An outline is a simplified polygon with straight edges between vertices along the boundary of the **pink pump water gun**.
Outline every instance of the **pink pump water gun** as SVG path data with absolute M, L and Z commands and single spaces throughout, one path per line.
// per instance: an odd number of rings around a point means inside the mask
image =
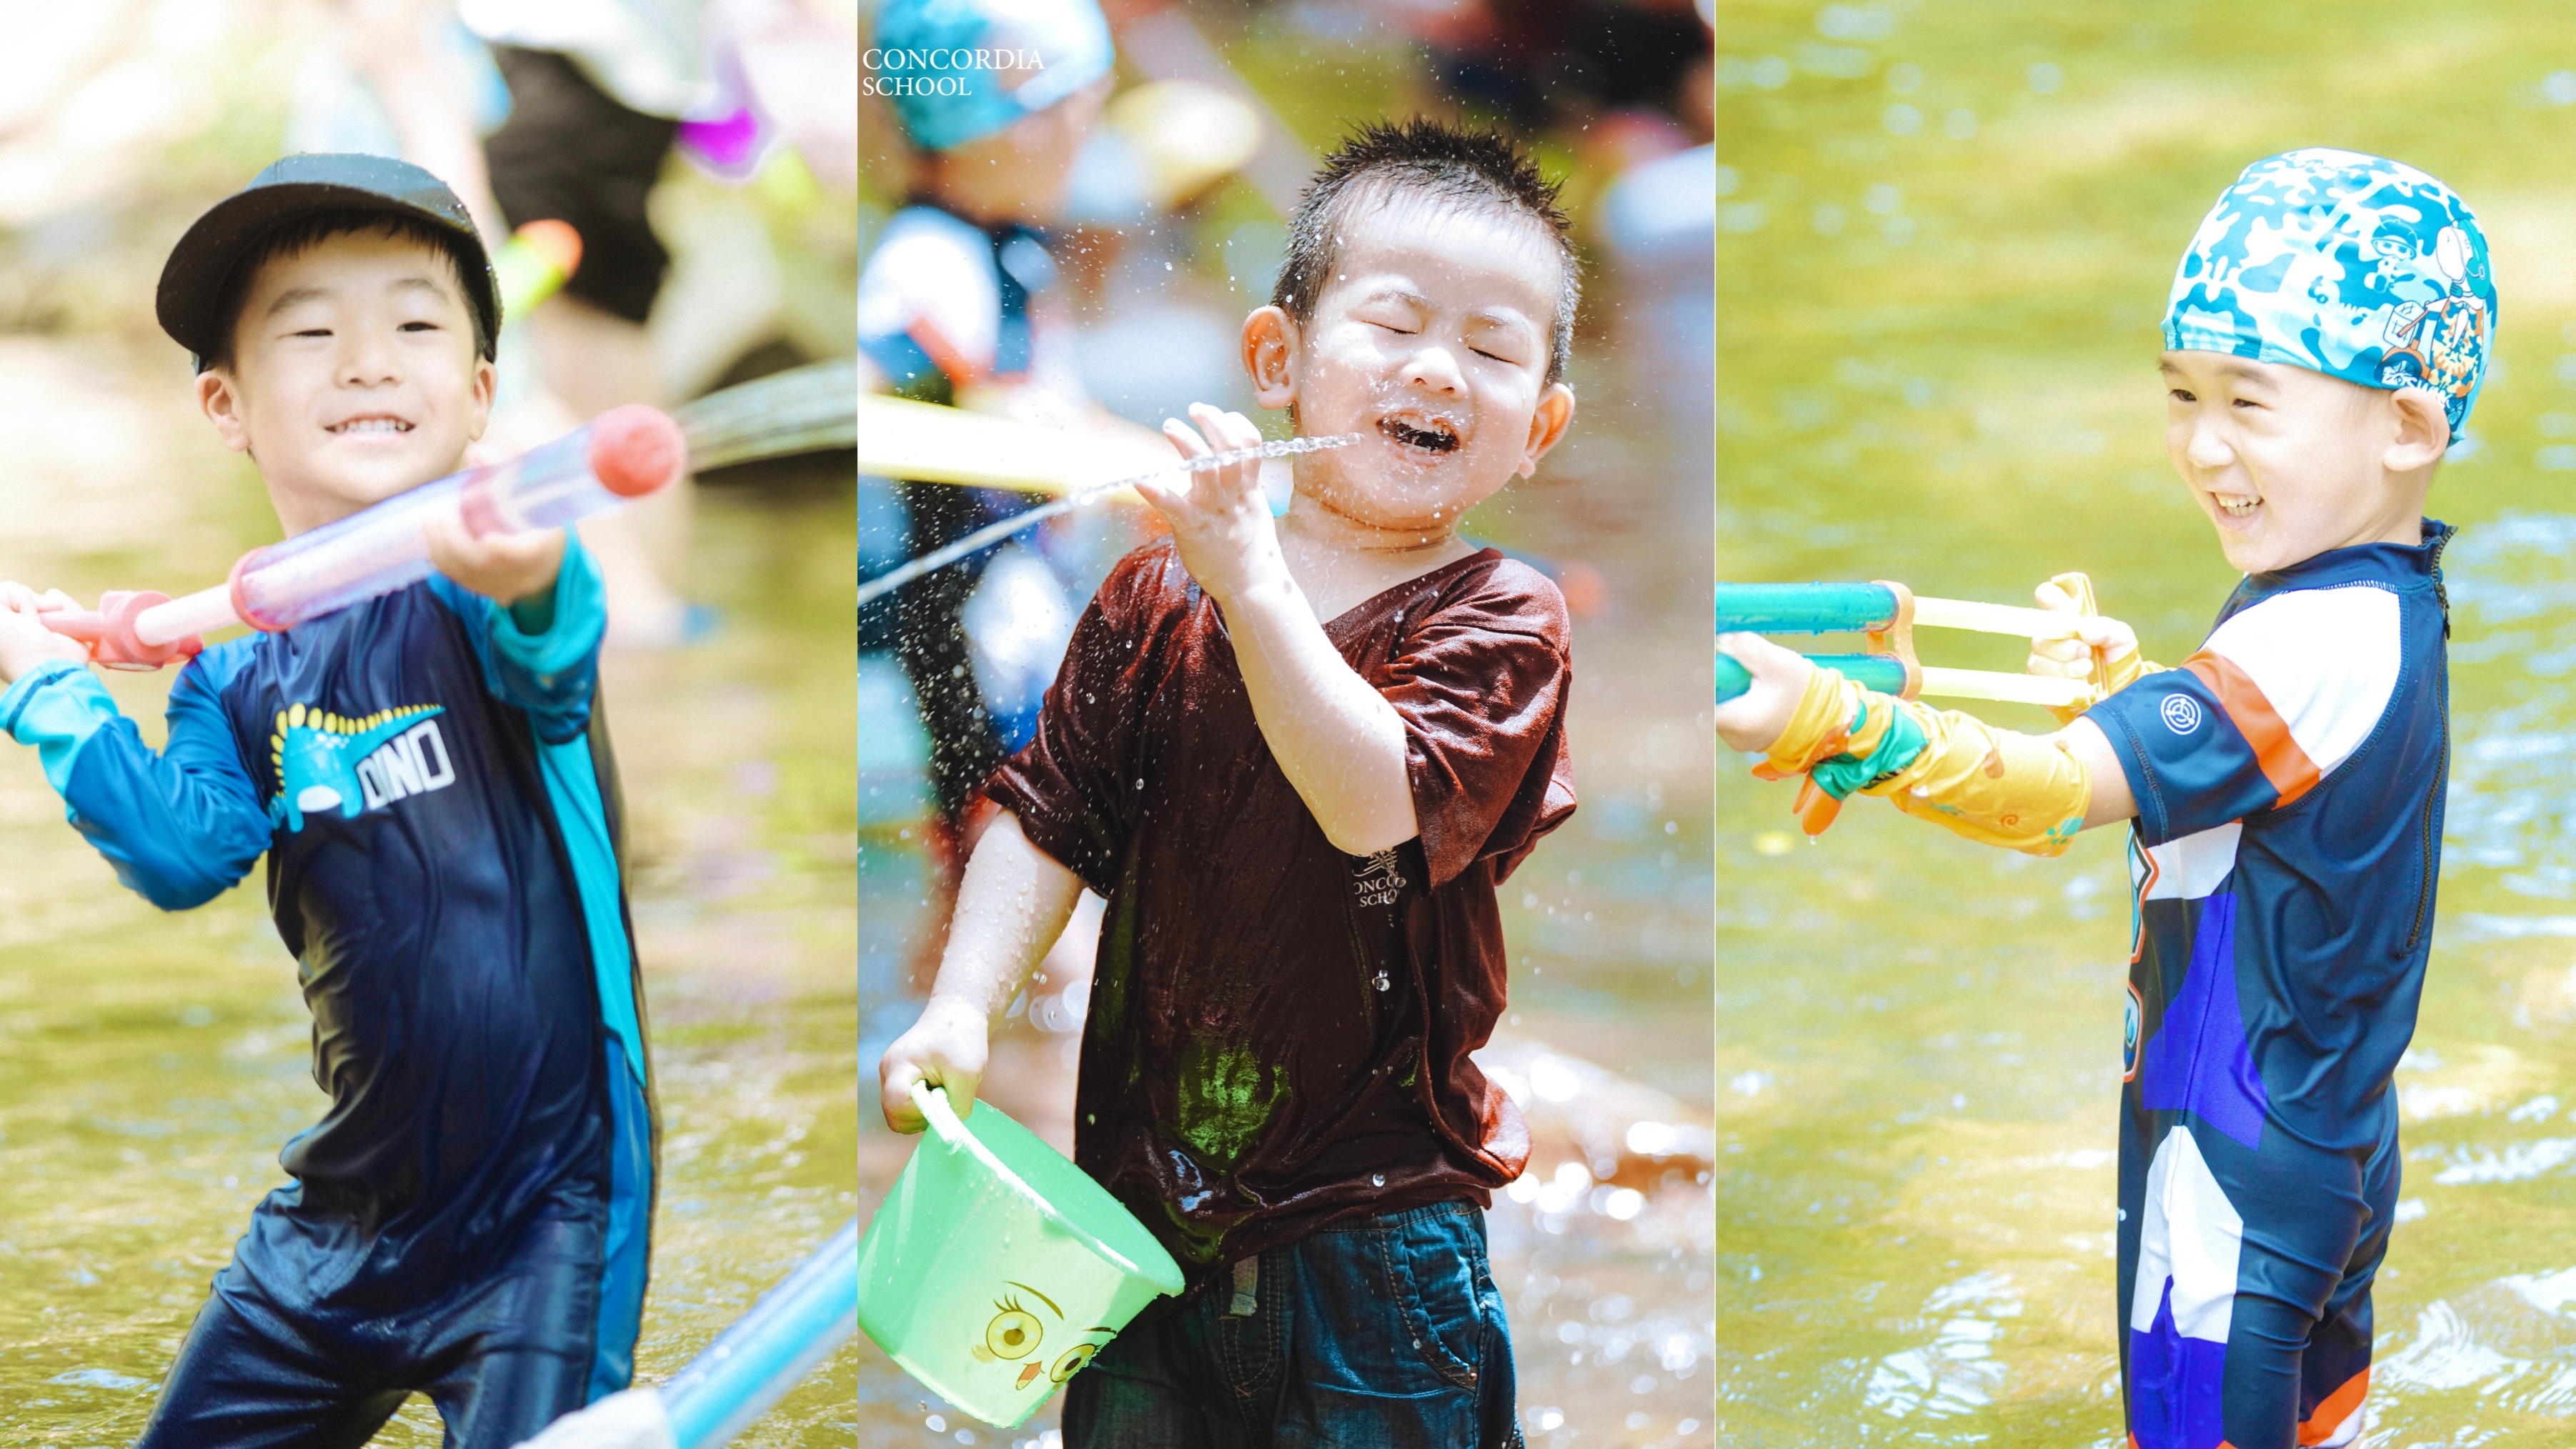
M 423 484 L 328 525 L 247 553 L 235 564 L 227 583 L 174 599 L 158 592 L 118 591 L 105 594 L 97 611 L 54 610 L 37 616 L 50 630 L 88 645 L 94 664 L 147 672 L 198 654 L 203 632 L 239 623 L 270 633 L 404 587 L 431 573 L 422 526 L 440 511 L 454 513 L 474 536 L 558 526 L 659 490 L 686 472 L 689 452 L 679 423 L 654 408 L 632 404 L 612 410 L 573 432 L 516 458 L 472 468 Z

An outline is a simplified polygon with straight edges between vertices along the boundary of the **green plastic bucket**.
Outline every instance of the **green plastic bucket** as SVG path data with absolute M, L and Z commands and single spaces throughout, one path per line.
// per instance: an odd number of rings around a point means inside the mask
M 988 1102 L 961 1122 L 942 1090 L 915 1085 L 912 1098 L 930 1126 L 859 1244 L 859 1325 L 896 1363 L 951 1404 L 999 1429 L 1020 1425 L 1150 1301 L 1183 1290 L 1181 1270 L 1145 1227 L 1086 1173 Z

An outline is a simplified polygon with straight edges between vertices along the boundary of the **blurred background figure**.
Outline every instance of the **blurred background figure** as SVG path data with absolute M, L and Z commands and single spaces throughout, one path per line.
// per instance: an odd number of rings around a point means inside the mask
M 1082 386 L 1057 262 L 1044 229 L 1062 219 L 1077 162 L 1097 128 L 1115 60 L 1109 30 L 1095 0 L 965 3 L 954 0 L 888 0 L 877 11 L 869 52 L 901 138 L 909 204 L 889 218 L 862 270 L 857 303 L 864 386 L 1053 427 L 1134 432 L 1142 469 L 1170 456 L 1167 443 L 1103 414 Z M 1011 544 L 926 576 L 892 596 L 891 641 L 925 735 L 932 810 L 923 825 L 930 878 L 928 910 L 911 959 L 911 987 L 923 993 L 934 975 L 962 865 L 992 808 L 973 793 L 1007 752 L 1025 741 L 1076 617 L 1077 597 L 1028 550 Z M 904 527 L 890 554 L 860 561 L 862 569 L 942 547 L 1028 502 L 1018 494 L 911 481 L 897 485 Z M 1000 71 L 924 68 L 923 59 L 967 61 L 993 56 L 1035 62 Z M 883 619 L 862 624 L 863 635 L 884 639 Z M 970 631 L 968 615 L 980 598 L 984 618 Z
M 709 56 L 706 8 L 698 4 L 547 3 L 543 0 L 462 0 L 465 23 L 490 46 L 509 91 L 510 113 L 483 141 L 495 202 L 509 228 L 544 219 L 567 223 L 581 239 L 580 261 L 558 298 L 526 319 L 536 390 L 496 421 L 499 451 L 514 451 L 618 404 L 669 401 L 647 326 L 671 262 L 652 225 L 646 204 L 686 116 L 715 107 L 719 92 Z M 601 562 L 615 644 L 665 645 L 683 642 L 711 628 L 711 617 L 690 607 L 666 578 L 684 564 L 692 493 L 677 488 L 647 507 L 621 511 L 581 530 Z
M 455 0 L 339 0 L 329 43 L 312 51 L 297 74 L 282 150 L 288 152 L 351 152 L 402 157 L 440 177 L 466 204 L 492 247 L 508 234 L 492 195 L 481 139 L 502 125 L 512 106 L 507 83 L 486 46 L 458 20 Z
M 581 237 L 581 260 L 556 303 L 529 317 L 529 345 L 540 390 L 495 424 L 506 443 L 521 446 L 624 402 L 663 403 L 713 379 L 704 336 L 655 336 L 647 330 L 671 264 L 647 206 L 673 148 L 711 174 L 740 182 L 759 176 L 784 123 L 833 176 L 854 168 L 855 130 L 824 119 L 856 103 L 843 66 L 815 63 L 853 38 L 816 11 L 786 0 L 461 0 L 462 19 L 492 50 L 511 97 L 509 115 L 484 141 L 494 200 L 507 226 L 562 220 Z M 712 613 L 688 604 L 668 581 L 686 561 L 691 493 L 684 489 L 584 527 L 608 586 L 613 644 L 653 646 L 690 642 L 713 627 Z M 736 306 L 726 321 L 737 330 L 758 310 Z

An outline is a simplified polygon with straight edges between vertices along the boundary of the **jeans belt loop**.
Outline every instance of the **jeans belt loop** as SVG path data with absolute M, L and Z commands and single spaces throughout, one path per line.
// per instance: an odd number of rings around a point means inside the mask
M 1258 1312 L 1258 1297 L 1257 1292 L 1260 1258 L 1256 1255 L 1236 1260 L 1232 1265 L 1232 1296 L 1224 1317 L 1248 1317 Z

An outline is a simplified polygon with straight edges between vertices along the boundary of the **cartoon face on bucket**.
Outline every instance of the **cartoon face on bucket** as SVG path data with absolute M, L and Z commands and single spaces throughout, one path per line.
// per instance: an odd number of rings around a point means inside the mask
M 1103 1325 L 1084 1328 L 1068 1344 L 1063 1314 L 1051 1298 L 1028 1284 L 1005 1281 L 1005 1292 L 994 1301 L 995 1313 L 985 1326 L 983 1339 L 969 1348 L 977 1362 L 1018 1364 L 1012 1388 L 1023 1391 L 1043 1381 L 1058 1386 L 1084 1367 L 1117 1330 Z M 1032 1306 L 1043 1308 L 1048 1316 L 1042 1319 Z

